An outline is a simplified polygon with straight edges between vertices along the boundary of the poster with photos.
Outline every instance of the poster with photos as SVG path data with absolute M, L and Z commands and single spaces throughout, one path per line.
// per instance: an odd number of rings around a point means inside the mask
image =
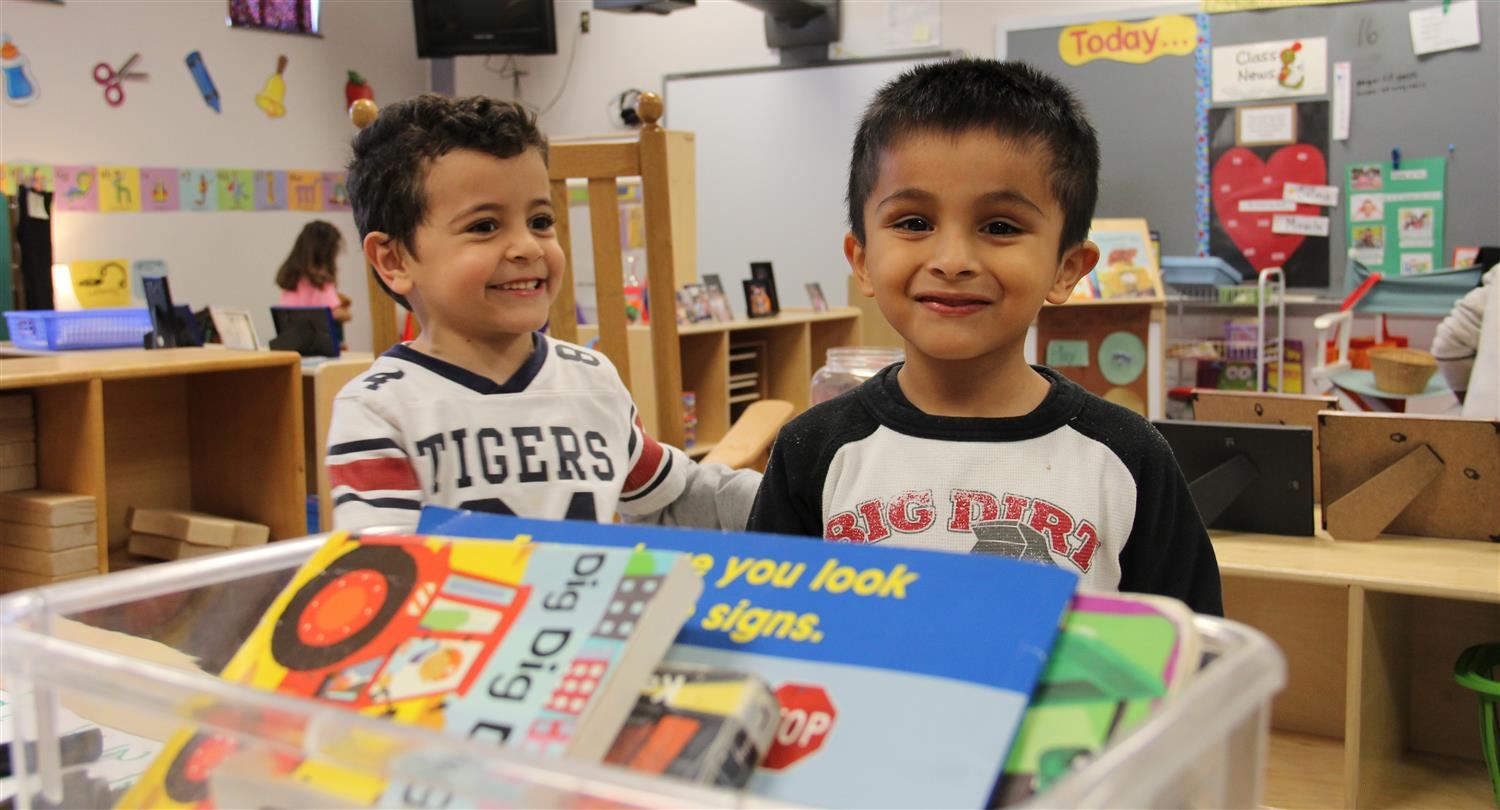
M 1349 256 L 1375 272 L 1406 275 L 1425 274 L 1444 267 L 1445 157 L 1404 159 L 1398 167 L 1390 161 L 1374 161 L 1350 164 L 1346 169 L 1346 189 L 1348 201 L 1347 226 Z

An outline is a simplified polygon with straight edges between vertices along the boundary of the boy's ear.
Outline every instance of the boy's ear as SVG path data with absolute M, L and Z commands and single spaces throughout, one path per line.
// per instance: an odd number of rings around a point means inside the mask
M 1085 240 L 1066 251 L 1060 263 L 1053 284 L 1047 293 L 1046 300 L 1054 305 L 1066 303 L 1077 283 L 1093 269 L 1099 258 L 1100 251 L 1097 245 L 1091 241 Z
M 414 288 L 407 265 L 408 254 L 402 250 L 398 242 L 383 232 L 370 232 L 365 237 L 362 244 L 364 256 L 392 293 L 405 297 Z
M 865 261 L 865 250 L 851 230 L 846 235 L 844 241 L 844 252 L 863 295 L 867 297 L 874 297 L 874 289 L 869 279 Z

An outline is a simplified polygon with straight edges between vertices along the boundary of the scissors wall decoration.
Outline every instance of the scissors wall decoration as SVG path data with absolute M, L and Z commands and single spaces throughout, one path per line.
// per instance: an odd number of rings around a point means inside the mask
M 139 53 L 130 56 L 124 64 L 117 68 L 112 68 L 105 62 L 97 63 L 93 71 L 94 81 L 104 87 L 104 98 L 111 107 L 122 106 L 126 96 L 121 82 L 129 80 L 142 80 L 147 78 L 147 74 L 130 70 L 139 58 Z

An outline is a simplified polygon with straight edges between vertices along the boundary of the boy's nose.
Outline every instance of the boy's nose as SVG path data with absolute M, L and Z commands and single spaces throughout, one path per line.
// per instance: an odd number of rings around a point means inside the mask
M 506 250 L 506 259 L 513 262 L 523 262 L 527 263 L 537 261 L 542 255 L 543 251 L 540 242 L 528 231 L 511 238 Z
M 978 273 L 971 244 L 960 235 L 956 234 L 941 241 L 928 263 L 929 272 L 951 279 L 964 278 Z

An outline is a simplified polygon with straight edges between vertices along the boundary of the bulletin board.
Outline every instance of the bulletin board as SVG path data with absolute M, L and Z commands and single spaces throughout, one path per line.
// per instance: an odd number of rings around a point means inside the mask
M 1326 142 L 1327 185 L 1342 186 L 1348 164 L 1388 160 L 1395 148 L 1406 158 L 1446 157 L 1446 245 L 1489 245 L 1496 236 L 1494 212 L 1500 209 L 1500 151 L 1494 147 L 1500 107 L 1500 3 L 1479 2 L 1481 45 L 1417 57 L 1411 43 L 1408 12 L 1440 2 L 1407 3 L 1396 0 L 1369 0 L 1365 2 L 1207 15 L 1210 46 L 1228 46 L 1276 40 L 1322 37 L 1327 38 L 1328 94 L 1296 98 L 1297 103 L 1332 102 L 1332 64 L 1350 61 L 1354 86 L 1349 140 Z M 1059 77 L 1077 92 L 1100 133 L 1102 160 L 1098 216 L 1143 216 L 1160 232 L 1163 255 L 1194 255 L 1197 241 L 1195 62 L 1193 56 L 1164 56 L 1140 65 L 1098 59 L 1075 67 L 1062 61 L 1058 37 L 1070 21 L 1046 27 L 1003 31 L 997 39 L 999 56 L 1027 61 Z M 1347 201 L 1341 198 L 1339 207 L 1329 210 L 1328 283 L 1310 288 L 1344 292 Z M 1139 20 L 1179 11 L 1175 8 L 1115 13 L 1114 19 Z

